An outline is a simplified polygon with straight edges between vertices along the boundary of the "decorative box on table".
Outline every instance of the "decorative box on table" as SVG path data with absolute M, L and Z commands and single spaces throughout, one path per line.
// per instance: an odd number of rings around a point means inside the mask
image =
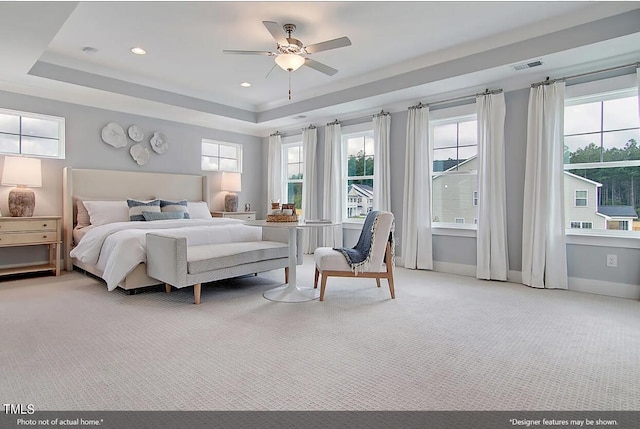
M 282 204 L 282 208 L 280 209 L 280 203 L 272 203 L 272 212 L 267 215 L 266 222 L 298 222 L 298 217 L 295 210 L 295 204 Z

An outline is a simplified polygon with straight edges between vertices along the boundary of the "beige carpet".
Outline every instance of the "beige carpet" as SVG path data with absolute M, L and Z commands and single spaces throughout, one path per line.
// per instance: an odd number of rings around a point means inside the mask
M 396 269 L 396 300 L 390 300 L 388 287 L 376 288 L 374 280 L 329 279 L 325 302 L 275 303 L 264 299 L 261 294 L 282 279 L 284 270 L 203 286 L 201 306 L 193 305 L 191 288 L 169 294 L 153 291 L 130 296 L 121 291 L 108 292 L 101 282 L 77 272 L 55 277 L 0 281 L 0 367 L 3 373 L 0 394 L 3 402 L 34 403 L 37 410 L 640 410 L 640 302 L 568 291 L 538 290 L 515 284 L 483 281 L 452 275 Z M 308 258 L 298 276 L 299 282 L 312 286 L 313 261 Z

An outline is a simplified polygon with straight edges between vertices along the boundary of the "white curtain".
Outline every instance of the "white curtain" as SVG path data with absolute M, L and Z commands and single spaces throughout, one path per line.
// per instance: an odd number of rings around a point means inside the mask
M 304 159 L 303 170 L 302 211 L 302 217 L 305 219 L 315 219 L 319 218 L 318 207 L 318 187 L 316 171 L 317 157 L 317 129 L 313 127 L 303 129 L 302 137 L 303 155 Z M 317 240 L 318 228 L 303 228 L 303 252 L 307 254 L 313 253 L 317 246 Z
M 405 268 L 433 270 L 432 234 L 431 229 L 431 182 L 432 160 L 429 138 L 429 107 L 420 105 L 409 109 L 407 125 L 407 138 L 405 158 L 405 174 L 404 181 L 402 239 L 402 255 Z
M 281 134 L 277 133 L 269 136 L 268 159 L 267 197 L 267 214 L 271 209 L 271 202 L 273 201 L 282 200 L 282 168 L 281 164 L 282 150 L 282 139 Z
M 506 213 L 505 145 L 504 132 L 505 116 L 506 112 L 504 95 L 501 91 L 499 94 L 486 94 L 478 96 L 476 100 L 477 114 L 478 152 L 478 217 L 477 240 L 477 278 L 507 281 L 508 263 Z
M 326 125 L 325 132 L 324 182 L 323 203 L 323 218 L 328 219 L 334 222 L 341 222 L 342 218 L 342 178 L 341 145 L 341 127 L 339 123 L 331 123 Z M 321 228 L 323 239 L 323 246 L 332 247 L 342 247 L 343 241 L 342 226 L 328 227 Z
M 373 201 L 373 210 L 391 211 L 390 182 L 390 160 L 389 156 L 390 146 L 390 134 L 391 114 L 382 112 L 373 116 L 374 136 L 374 178 Z
M 539 288 L 568 289 L 564 210 L 563 130 L 565 82 L 531 87 L 528 112 L 527 143 L 523 214 L 522 282 L 526 285 Z
M 638 108 L 639 118 L 640 116 L 640 68 L 638 68 L 636 69 L 637 81 L 638 100 Z

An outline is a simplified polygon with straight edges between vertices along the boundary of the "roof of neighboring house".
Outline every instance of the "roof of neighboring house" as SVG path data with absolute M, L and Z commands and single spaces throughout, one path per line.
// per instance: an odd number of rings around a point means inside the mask
M 352 184 L 351 187 L 352 189 L 361 195 L 369 198 L 373 198 L 373 189 L 374 188 L 369 185 L 359 184 Z
M 634 218 L 634 219 L 638 218 L 637 214 L 635 210 L 632 206 L 623 206 L 601 206 L 598 208 L 598 212 L 612 218 L 617 217 Z
M 601 187 L 602 185 L 601 183 L 593 181 L 584 177 L 579 176 L 575 174 L 571 173 L 567 171 L 564 171 L 564 174 L 584 181 L 591 184 L 598 186 L 596 187 Z

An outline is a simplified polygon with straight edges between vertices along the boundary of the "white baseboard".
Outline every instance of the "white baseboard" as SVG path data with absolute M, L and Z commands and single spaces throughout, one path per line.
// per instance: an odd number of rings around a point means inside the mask
M 610 282 L 606 281 L 569 277 L 568 282 L 569 290 L 577 291 L 610 296 L 637 300 L 640 299 L 640 285 L 636 285 Z
M 476 266 L 472 265 L 453 263 L 437 261 L 433 261 L 434 271 L 447 273 L 460 275 L 472 277 L 476 277 Z
M 629 299 L 640 299 L 640 285 L 636 285 L 581 278 L 568 277 L 568 290 L 597 294 Z M 508 273 L 508 281 L 515 283 L 522 283 L 522 272 L 510 270 Z

